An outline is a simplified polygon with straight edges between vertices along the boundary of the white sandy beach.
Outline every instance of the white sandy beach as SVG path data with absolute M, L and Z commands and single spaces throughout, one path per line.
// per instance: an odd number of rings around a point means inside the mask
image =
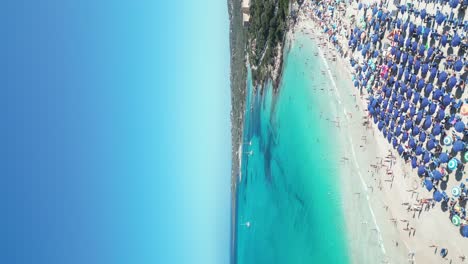
M 366 94 L 360 97 L 357 89 L 353 87 L 347 59 L 340 56 L 331 45 L 324 40 L 320 40 L 320 31 L 313 21 L 305 15 L 301 15 L 294 34 L 289 35 L 289 39 L 294 39 L 295 34 L 308 34 L 313 41 L 321 44 L 321 54 L 314 58 L 324 60 L 329 69 L 322 69 L 328 75 L 335 89 L 336 97 L 335 105 L 338 113 L 339 129 L 343 135 L 339 140 L 350 147 L 341 150 L 343 190 L 343 203 L 349 234 L 351 256 L 354 263 L 468 263 L 468 259 L 463 262 L 462 256 L 468 257 L 468 240 L 460 235 L 459 228 L 452 225 L 447 212 L 442 212 L 440 202 L 426 210 L 426 205 L 421 205 L 420 200 L 427 198 L 432 199 L 432 193 L 425 190 L 415 170 L 411 169 L 384 138 L 373 123 L 368 127 L 364 126 L 366 103 Z M 444 260 L 439 254 L 440 248 L 447 248 L 449 253 Z M 458 183 L 451 177 L 448 182 L 448 186 L 453 186 Z M 355 12 L 351 6 L 348 12 Z

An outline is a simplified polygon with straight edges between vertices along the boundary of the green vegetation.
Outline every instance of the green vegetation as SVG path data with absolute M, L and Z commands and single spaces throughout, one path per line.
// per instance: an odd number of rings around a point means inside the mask
M 283 42 L 287 25 L 287 19 L 289 12 L 289 4 L 290 0 L 251 0 L 250 12 L 251 16 L 249 29 L 248 31 L 250 43 L 248 50 L 250 61 L 250 63 L 257 69 L 252 71 L 252 77 L 255 84 L 261 84 L 269 78 L 277 56 L 281 56 L 278 52 L 277 46 Z

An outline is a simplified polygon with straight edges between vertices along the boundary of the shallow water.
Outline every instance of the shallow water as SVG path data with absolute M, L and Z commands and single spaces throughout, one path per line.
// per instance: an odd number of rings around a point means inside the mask
M 314 49 L 301 47 L 301 40 L 297 40 L 287 55 L 282 83 L 279 94 L 273 96 L 271 87 L 265 87 L 263 95 L 253 93 L 252 86 L 248 84 L 249 93 L 245 118 L 242 180 L 238 186 L 237 239 L 237 263 L 349 263 L 350 259 L 348 250 L 346 226 L 343 210 L 337 152 L 338 146 L 336 140 L 338 136 L 334 121 L 337 109 L 329 99 L 334 95 L 324 92 L 332 89 L 326 75 L 321 74 L 322 62 L 314 54 Z

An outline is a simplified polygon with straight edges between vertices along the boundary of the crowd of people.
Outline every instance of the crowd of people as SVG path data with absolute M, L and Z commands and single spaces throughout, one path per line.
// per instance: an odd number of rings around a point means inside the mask
M 468 60 L 465 55 L 468 50 L 468 21 L 464 19 L 468 1 L 450 0 L 440 0 L 419 2 L 391 3 L 384 1 L 369 3 L 357 2 L 353 3 L 337 1 L 313 1 L 308 3 L 312 17 L 325 33 L 341 55 L 348 57 L 353 71 L 354 86 L 363 94 L 363 90 L 367 90 L 368 102 L 368 114 L 389 143 L 415 169 L 427 191 L 433 191 L 433 200 L 444 203 L 448 210 L 453 224 L 461 227 L 462 236 L 468 236 L 468 216 L 465 208 L 468 200 L 468 179 L 464 180 L 465 163 L 468 162 L 468 130 L 465 124 L 468 118 L 468 101 L 465 89 L 468 72 Z M 358 6 L 356 14 L 347 14 L 344 6 L 351 4 Z M 458 186 L 446 186 L 449 177 L 456 177 Z M 348 23 L 343 22 L 346 15 Z M 453 187 L 447 193 L 447 187 Z

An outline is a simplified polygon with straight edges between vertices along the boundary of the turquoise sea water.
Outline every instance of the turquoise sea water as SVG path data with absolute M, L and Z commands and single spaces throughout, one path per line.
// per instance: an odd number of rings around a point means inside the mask
M 304 49 L 299 38 L 287 54 L 283 78 L 278 94 L 274 94 L 270 86 L 266 87 L 261 94 L 253 90 L 249 75 L 247 106 L 245 117 L 242 175 L 238 188 L 237 229 L 237 263 L 349 263 L 349 258 L 344 217 L 340 192 L 336 137 L 338 133 L 333 122 L 336 110 L 321 91 L 330 89 L 326 75 L 321 74 L 321 60 L 317 57 L 313 48 Z

